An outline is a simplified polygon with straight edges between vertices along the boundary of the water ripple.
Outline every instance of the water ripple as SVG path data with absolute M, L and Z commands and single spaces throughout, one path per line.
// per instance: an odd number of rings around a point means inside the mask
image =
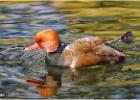
M 34 2 L 32 3 L 23 3 L 19 4 L 3 5 L 0 6 L 0 25 L 0 37 L 31 37 L 38 31 L 48 27 L 56 30 L 59 31 L 65 30 L 67 27 L 63 24 L 65 24 L 63 20 L 65 20 L 59 16 L 59 12 L 58 10 L 47 5 L 47 3 L 43 2 L 44 3 L 38 2 Z

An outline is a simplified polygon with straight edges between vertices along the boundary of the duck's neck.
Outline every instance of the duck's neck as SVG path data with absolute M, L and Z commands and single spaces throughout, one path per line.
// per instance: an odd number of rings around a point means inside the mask
M 60 40 L 59 46 L 56 51 L 52 52 L 47 52 L 47 56 L 50 56 L 58 53 L 62 53 L 62 52 L 64 49 L 68 44 L 66 43 L 62 43 Z

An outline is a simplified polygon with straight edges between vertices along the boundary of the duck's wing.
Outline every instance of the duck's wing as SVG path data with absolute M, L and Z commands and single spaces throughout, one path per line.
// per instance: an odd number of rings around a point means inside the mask
M 115 49 L 105 45 L 106 44 L 101 44 L 103 45 L 98 45 L 93 47 L 93 52 L 98 55 L 109 56 L 125 56 L 125 54 L 117 50 L 115 50 Z

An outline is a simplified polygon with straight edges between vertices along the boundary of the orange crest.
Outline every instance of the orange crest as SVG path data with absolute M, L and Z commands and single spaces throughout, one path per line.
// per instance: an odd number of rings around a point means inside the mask
M 58 35 L 54 30 L 50 29 L 46 29 L 42 31 L 36 34 L 38 35 L 35 36 L 35 40 L 40 47 L 47 50 L 47 52 L 53 52 L 57 50 L 59 46 L 60 40 Z

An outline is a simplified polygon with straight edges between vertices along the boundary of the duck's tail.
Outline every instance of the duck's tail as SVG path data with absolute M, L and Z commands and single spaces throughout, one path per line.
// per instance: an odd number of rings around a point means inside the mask
M 130 44 L 133 43 L 134 39 L 134 37 L 131 31 L 129 31 L 127 32 L 118 38 L 112 41 L 106 42 L 105 44 L 110 47 L 115 49 L 121 52 L 123 51 L 121 47 L 119 45 L 122 43 Z
M 111 43 L 123 43 L 130 44 L 134 41 L 134 37 L 132 32 L 130 31 L 127 32 L 120 37 L 112 41 L 109 42 Z

